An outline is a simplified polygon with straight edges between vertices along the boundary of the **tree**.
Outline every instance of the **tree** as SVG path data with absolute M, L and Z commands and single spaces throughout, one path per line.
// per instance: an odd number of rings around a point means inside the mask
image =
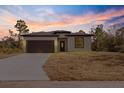
M 117 30 L 116 31 L 116 36 L 115 34 L 116 42 L 116 48 L 119 50 L 117 51 L 124 52 L 124 27 L 123 27 Z
M 15 26 L 15 27 L 19 33 L 18 34 L 18 38 L 19 44 L 18 42 L 18 47 L 20 47 L 20 45 L 21 37 L 19 37 L 23 34 L 27 34 L 29 31 L 28 27 L 25 22 L 26 21 L 19 19 L 21 20 L 17 20 L 17 22 Z
M 116 41 L 118 45 L 124 44 L 124 27 L 121 28 L 116 31 Z
M 92 34 L 96 35 L 93 37 L 93 42 L 94 40 L 93 45 L 93 50 L 97 50 L 100 51 L 104 49 L 105 47 L 104 40 L 105 42 L 106 33 L 103 29 L 103 25 L 101 23 L 99 26 L 98 24 L 96 28 L 91 28 L 91 34 Z
M 91 34 L 92 34 L 96 35 L 93 37 L 92 49 L 96 51 L 104 51 L 119 52 L 124 52 L 124 27 L 121 28 L 116 30 L 114 26 L 112 29 L 110 28 L 106 31 L 104 31 L 103 26 L 104 25 L 99 25 L 95 28 L 91 28 Z
M 9 36 L 4 36 L 3 40 L 2 38 L 3 46 L 3 47 L 8 48 L 16 48 L 17 47 L 17 43 L 16 38 L 17 40 L 17 34 L 13 32 L 13 31 L 9 29 Z
M 79 33 L 84 33 L 85 35 L 85 32 L 83 30 L 79 30 Z
M 16 41 L 18 36 L 16 32 L 15 34 L 14 31 L 13 32 L 10 28 L 9 30 L 9 34 L 10 38 L 11 38 L 15 39 L 13 40 Z

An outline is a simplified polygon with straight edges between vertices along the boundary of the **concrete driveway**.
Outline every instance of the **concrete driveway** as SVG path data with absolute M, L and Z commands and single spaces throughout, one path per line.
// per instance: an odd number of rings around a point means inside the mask
M 48 77 L 44 71 L 43 72 L 42 66 L 45 62 L 49 56 L 51 54 L 45 53 L 25 53 L 23 54 L 22 54 L 15 56 L 3 59 L 0 59 L 0 80 L 49 80 Z

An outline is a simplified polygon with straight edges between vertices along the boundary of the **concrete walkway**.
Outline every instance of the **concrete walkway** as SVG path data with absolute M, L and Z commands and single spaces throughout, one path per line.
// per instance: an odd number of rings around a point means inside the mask
M 42 66 L 46 61 L 50 54 L 46 53 L 26 53 L 22 54 L 15 56 L 3 59 L 0 59 L 0 80 L 49 80 L 48 77 L 44 71 L 43 72 Z

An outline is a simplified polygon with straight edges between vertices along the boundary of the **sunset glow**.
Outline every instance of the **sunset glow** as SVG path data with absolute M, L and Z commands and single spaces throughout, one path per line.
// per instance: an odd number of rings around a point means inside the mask
M 20 19 L 24 20 L 27 24 L 28 28 L 29 28 L 30 32 L 41 31 L 47 31 L 61 29 L 66 30 L 70 30 L 74 32 L 78 31 L 81 29 L 87 32 L 90 31 L 90 28 L 98 24 L 104 24 L 106 28 L 112 25 L 116 25 L 121 26 L 124 24 L 124 6 L 82 6 L 84 5 L 80 6 L 76 5 L 78 6 L 0 6 L 0 37 L 2 37 L 8 35 L 8 30 L 11 29 L 15 31 L 14 25 L 16 24 L 16 20 Z

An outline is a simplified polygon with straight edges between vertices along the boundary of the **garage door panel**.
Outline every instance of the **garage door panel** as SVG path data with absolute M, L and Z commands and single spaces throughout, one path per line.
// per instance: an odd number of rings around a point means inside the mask
M 52 52 L 50 53 L 54 52 L 54 41 L 52 40 L 33 40 L 35 41 L 31 40 L 33 41 L 29 40 L 31 41 L 27 41 L 27 52 L 30 53 L 43 53 L 41 52 L 47 53 L 49 53 Z

